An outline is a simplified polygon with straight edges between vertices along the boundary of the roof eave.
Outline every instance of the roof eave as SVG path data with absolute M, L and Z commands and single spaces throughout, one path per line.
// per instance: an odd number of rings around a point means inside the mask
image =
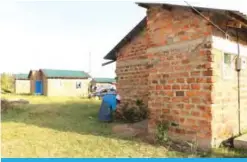
M 209 7 L 204 7 L 191 5 L 194 7 L 201 10 L 206 10 L 221 11 L 226 11 L 230 12 L 235 15 L 238 16 L 239 16 L 239 18 L 245 21 L 247 21 L 247 16 L 244 14 L 238 11 L 229 9 L 224 9 Z M 164 3 L 157 3 L 159 2 L 155 3 L 141 2 L 137 2 L 135 3 L 139 6 L 147 9 L 151 7 L 150 6 L 158 5 L 167 6 L 181 7 L 186 8 L 191 7 L 186 4 L 183 5 L 181 4 Z
M 136 2 L 137 5 L 141 7 L 146 8 L 146 9 L 149 8 L 150 4 L 151 5 L 157 4 L 156 5 L 160 3 L 150 3 L 140 2 Z

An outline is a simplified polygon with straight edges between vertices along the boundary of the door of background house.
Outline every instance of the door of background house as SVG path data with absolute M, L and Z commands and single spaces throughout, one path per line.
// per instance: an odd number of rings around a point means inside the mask
M 35 82 L 35 94 L 41 95 L 42 93 L 42 81 L 39 80 Z

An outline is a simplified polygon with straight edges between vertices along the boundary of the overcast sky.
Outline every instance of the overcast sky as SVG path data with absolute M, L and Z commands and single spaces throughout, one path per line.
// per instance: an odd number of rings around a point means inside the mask
M 89 71 L 89 53 L 91 53 L 91 74 L 95 77 L 115 77 L 115 63 L 104 67 L 100 66 L 104 62 L 103 58 L 145 15 L 145 9 L 139 7 L 132 1 L 76 1 L 71 2 L 61 1 L 8 1 L 0 1 L 0 51 L 1 57 L 0 68 L 0 72 L 23 73 L 28 73 L 30 69 L 50 68 L 53 69 L 68 69 Z M 245 0 L 226 1 L 216 0 L 187 0 L 193 5 L 198 5 L 206 7 L 224 8 L 238 10 L 247 13 L 246 3 Z M 179 4 L 185 4 L 182 0 L 170 0 L 169 3 L 173 2 Z

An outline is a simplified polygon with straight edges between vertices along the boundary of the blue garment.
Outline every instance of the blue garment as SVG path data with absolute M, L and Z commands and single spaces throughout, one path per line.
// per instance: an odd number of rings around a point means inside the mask
M 103 102 L 107 103 L 110 107 L 111 110 L 114 111 L 116 110 L 117 103 L 116 98 L 116 94 L 107 94 L 103 96 Z
M 114 94 L 105 94 L 107 95 L 103 96 L 102 104 L 101 105 L 98 116 L 100 121 L 111 121 L 112 119 L 112 112 L 116 110 L 117 103 L 116 99 L 116 95 Z

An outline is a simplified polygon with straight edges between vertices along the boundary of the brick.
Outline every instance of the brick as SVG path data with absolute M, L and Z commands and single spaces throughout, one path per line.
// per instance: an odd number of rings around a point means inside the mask
M 177 81 L 177 83 L 184 83 L 185 82 L 184 78 L 178 78 Z
M 200 76 L 201 72 L 199 71 L 193 71 L 195 72 L 191 72 L 191 76 L 193 77 L 196 76 Z
M 204 84 L 203 87 L 204 90 L 212 90 L 213 89 L 213 85 L 211 84 Z
M 163 86 L 163 89 L 166 90 L 171 90 L 172 88 L 172 86 L 170 85 L 167 85 Z
M 184 100 L 180 97 L 173 97 L 172 100 L 172 102 L 182 102 Z
M 195 107 L 194 104 L 184 104 L 184 106 L 186 110 L 190 110 L 194 108 Z
M 182 63 L 183 64 L 188 64 L 189 62 L 188 58 L 187 60 L 183 60 Z
M 186 96 L 191 97 L 197 96 L 197 93 L 194 91 L 187 91 L 186 94 Z
M 189 112 L 187 111 L 181 111 L 180 115 L 181 114 L 183 116 L 188 116 L 189 114 Z
M 199 91 L 197 92 L 196 92 L 198 96 L 203 97 L 210 97 L 211 95 L 211 93 L 209 92 L 203 91 Z
M 196 111 L 192 111 L 191 114 L 192 116 L 199 117 L 200 115 L 200 113 Z
M 171 98 L 169 97 L 164 97 L 163 100 L 165 102 L 170 102 Z
M 186 119 L 185 123 L 189 125 L 197 123 L 196 122 L 196 120 L 192 119 Z
M 160 84 L 166 84 L 168 82 L 165 80 L 160 80 L 160 82 L 159 80 Z
M 183 97 L 182 100 L 184 103 L 189 103 L 189 97 Z
M 196 81 L 196 83 L 205 83 L 205 81 L 206 83 L 205 78 L 197 78 Z
M 213 71 L 211 70 L 206 70 L 208 71 L 204 71 L 203 74 L 205 76 L 213 76 Z
M 170 113 L 170 109 L 162 109 L 162 112 L 165 113 Z
M 200 90 L 200 84 L 191 84 L 191 89 L 194 90 Z
M 208 127 L 211 125 L 210 121 L 204 120 L 198 120 L 198 123 L 200 127 L 205 127 L 203 126 Z
M 169 78 L 169 74 L 163 74 L 163 78 Z
M 164 92 L 166 96 L 173 97 L 174 96 L 174 92 L 172 91 L 166 91 Z
M 189 86 L 190 85 L 182 85 L 181 88 L 182 90 L 186 90 L 190 89 Z
M 211 77 L 209 78 L 207 78 L 207 83 L 214 83 L 215 82 L 213 78 Z
M 195 83 L 196 81 L 196 79 L 194 78 L 188 78 L 187 81 L 187 83 Z
M 176 115 L 179 115 L 179 111 L 177 110 L 172 110 L 172 113 Z
M 174 71 L 179 71 L 183 70 L 184 67 L 182 66 L 175 66 L 174 69 Z
M 185 132 L 185 130 L 177 128 L 176 127 L 175 132 L 178 134 L 184 134 Z
M 197 103 L 201 103 L 201 99 L 197 97 L 198 98 L 192 98 L 192 103 L 199 104 Z
M 181 109 L 184 108 L 184 104 L 177 104 L 176 107 Z
M 189 75 L 189 73 L 187 72 L 186 72 L 179 73 L 179 76 L 186 77 L 190 76 Z
M 156 85 L 156 90 L 162 90 L 162 86 L 160 85 Z
M 212 116 L 211 112 L 202 112 L 201 115 L 201 117 L 207 119 L 211 120 Z
M 176 94 L 176 96 L 184 96 L 184 91 L 177 91 Z
M 174 90 L 180 90 L 180 85 L 173 85 L 172 88 Z
M 157 84 L 159 82 L 157 80 L 153 80 L 152 82 L 153 84 Z
M 174 79 L 169 79 L 168 82 L 169 84 L 174 83 L 175 83 L 176 80 Z

